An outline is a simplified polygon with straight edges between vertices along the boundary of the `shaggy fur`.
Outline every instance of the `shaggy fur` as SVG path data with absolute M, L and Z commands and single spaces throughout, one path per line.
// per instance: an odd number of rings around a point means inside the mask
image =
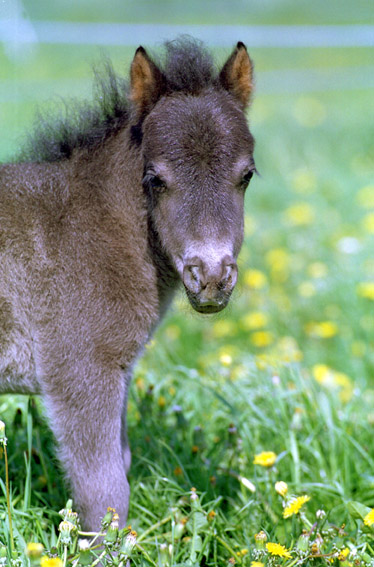
M 117 508 L 122 526 L 127 518 L 129 487 L 126 474 L 130 466 L 130 452 L 127 441 L 126 424 L 127 393 L 133 365 L 166 310 L 180 281 L 183 285 L 193 308 L 200 313 L 218 312 L 226 306 L 237 279 L 237 260 L 243 237 L 244 191 L 254 171 L 253 142 L 243 111 L 249 102 L 252 86 L 252 66 L 244 45 L 239 43 L 219 73 L 215 72 L 211 57 L 197 43 L 187 39 L 166 45 L 166 57 L 159 66 L 139 47 L 133 59 L 129 86 L 115 76 L 108 63 L 105 80 L 98 74 L 96 102 L 67 108 L 67 116 L 56 120 L 42 119 L 22 162 L 0 166 L 0 392 L 41 393 L 83 526 L 88 530 L 97 529 L 108 505 Z
M 129 97 L 130 86 L 128 81 L 116 75 L 110 60 L 106 59 L 102 65 L 102 69 L 95 69 L 94 102 L 69 101 L 64 103 L 64 108 L 58 115 L 39 113 L 36 118 L 33 133 L 16 161 L 52 162 L 70 158 L 76 148 L 93 148 L 99 146 L 110 136 L 122 129 L 128 122 L 133 109 Z M 196 95 L 203 89 L 217 82 L 217 74 L 211 54 L 203 47 L 202 42 L 187 37 L 164 43 L 164 57 L 156 61 L 165 79 L 168 93 L 179 92 Z

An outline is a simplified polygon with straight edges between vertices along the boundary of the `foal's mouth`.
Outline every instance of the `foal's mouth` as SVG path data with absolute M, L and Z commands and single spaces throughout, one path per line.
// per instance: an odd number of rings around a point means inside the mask
M 217 313 L 223 310 L 227 305 L 229 301 L 231 293 L 220 294 L 219 297 L 209 300 L 199 297 L 199 294 L 195 294 L 191 293 L 187 288 L 186 290 L 186 294 L 191 305 L 196 312 L 203 314 L 212 314 Z

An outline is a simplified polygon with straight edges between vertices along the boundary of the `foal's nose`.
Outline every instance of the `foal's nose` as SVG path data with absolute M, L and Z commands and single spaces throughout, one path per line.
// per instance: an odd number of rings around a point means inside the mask
M 183 281 L 187 294 L 192 306 L 199 312 L 211 313 L 219 311 L 227 305 L 229 298 L 237 280 L 237 265 L 235 259 L 228 254 L 218 260 L 205 260 L 199 257 L 188 258 L 184 264 L 183 273 Z

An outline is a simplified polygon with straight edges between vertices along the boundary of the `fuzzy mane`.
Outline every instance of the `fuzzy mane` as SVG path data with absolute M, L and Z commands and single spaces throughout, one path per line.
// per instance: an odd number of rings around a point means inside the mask
M 101 66 L 102 70 L 95 70 L 94 99 L 90 102 L 65 101 L 59 113 L 53 116 L 49 113 L 41 112 L 37 114 L 33 130 L 17 161 L 52 162 L 68 159 L 75 148 L 94 148 L 125 126 L 130 120 L 132 108 L 129 98 L 129 82 L 123 78 L 116 75 L 110 62 L 107 58 Z M 166 78 L 169 93 L 178 91 L 196 95 L 203 88 L 216 83 L 216 71 L 211 54 L 204 49 L 200 41 L 187 37 L 164 43 L 164 57 L 154 59 Z

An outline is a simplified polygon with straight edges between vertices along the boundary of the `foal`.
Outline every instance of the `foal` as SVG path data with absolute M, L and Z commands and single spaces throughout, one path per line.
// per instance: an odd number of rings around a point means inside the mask
M 100 77 L 101 91 L 95 103 L 76 108 L 70 122 L 42 123 L 27 155 L 15 163 L 0 167 L 0 391 L 42 395 L 64 467 L 85 529 L 96 529 L 108 506 L 115 506 L 124 524 L 128 512 L 129 487 L 126 475 L 131 462 L 126 432 L 126 402 L 132 367 L 169 304 L 180 281 L 193 308 L 200 313 L 220 312 L 227 304 L 237 279 L 237 258 L 243 239 L 244 192 L 255 170 L 253 155 L 254 142 L 244 115 L 252 93 L 252 64 L 243 43 L 239 43 L 219 72 L 210 56 L 196 41 L 185 39 L 167 44 L 165 60 L 158 64 L 139 46 L 132 61 L 129 86 L 117 77 L 108 65 L 106 80 Z

